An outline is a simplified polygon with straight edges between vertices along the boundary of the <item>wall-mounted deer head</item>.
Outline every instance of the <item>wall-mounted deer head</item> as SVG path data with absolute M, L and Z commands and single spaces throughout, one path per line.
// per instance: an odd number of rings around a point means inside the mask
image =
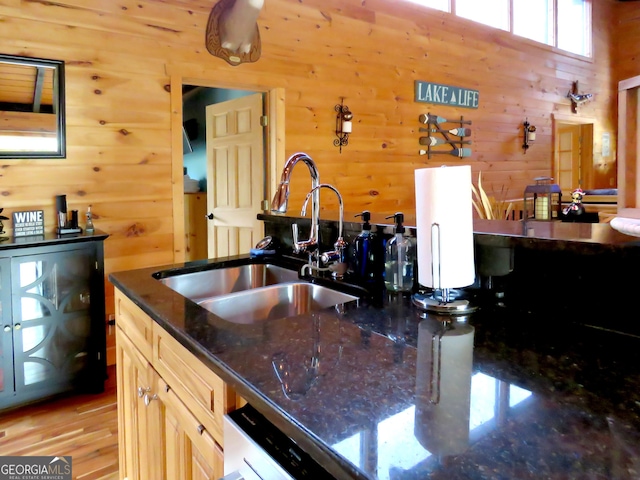
M 261 45 L 257 19 L 264 4 L 264 0 L 220 0 L 213 8 L 209 17 L 206 33 L 206 43 L 207 49 L 212 55 L 222 58 L 230 64 L 235 66 L 245 62 L 255 62 L 260 58 L 261 50 Z

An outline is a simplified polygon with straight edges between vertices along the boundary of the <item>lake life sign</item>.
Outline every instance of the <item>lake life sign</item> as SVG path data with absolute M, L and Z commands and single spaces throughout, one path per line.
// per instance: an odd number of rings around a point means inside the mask
M 421 81 L 415 81 L 415 101 L 418 102 L 438 104 L 477 109 L 479 104 L 479 91 L 455 86 Z
M 33 210 L 31 211 L 23 211 L 13 212 L 13 233 L 14 237 L 19 237 L 35 235 L 44 235 L 44 210 Z

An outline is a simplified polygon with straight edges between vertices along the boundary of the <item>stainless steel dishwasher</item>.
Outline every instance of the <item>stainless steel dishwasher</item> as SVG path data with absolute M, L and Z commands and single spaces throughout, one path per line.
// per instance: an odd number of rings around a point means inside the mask
M 319 480 L 324 479 L 334 479 L 325 470 L 289 438 L 266 419 L 250 405 L 245 406 L 230 413 L 224 417 L 224 476 L 222 480 L 276 480 L 309 479 Z

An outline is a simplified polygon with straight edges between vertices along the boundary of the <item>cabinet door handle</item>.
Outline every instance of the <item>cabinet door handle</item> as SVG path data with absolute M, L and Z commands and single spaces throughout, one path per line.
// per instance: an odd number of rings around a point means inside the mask
M 148 405 L 152 402 L 151 401 L 158 399 L 158 398 L 157 394 L 153 394 L 151 397 L 149 394 L 145 394 L 144 396 L 144 400 L 145 406 L 150 406 Z
M 17 324 L 15 324 L 14 327 L 15 330 L 20 330 L 21 328 L 21 324 L 19 323 Z
M 9 325 L 5 325 L 3 328 L 4 332 L 10 332 L 11 330 L 11 326 Z
M 210 214 L 206 214 L 205 217 L 210 220 L 214 219 L 214 214 L 212 213 L 208 213 Z
M 197 430 L 200 435 L 202 435 L 202 434 L 205 430 L 205 429 L 204 425 L 200 424 L 197 426 Z
M 138 387 L 137 393 L 139 398 L 142 398 L 146 393 L 150 392 L 151 388 L 149 387 L 148 386 L 145 390 L 143 387 Z

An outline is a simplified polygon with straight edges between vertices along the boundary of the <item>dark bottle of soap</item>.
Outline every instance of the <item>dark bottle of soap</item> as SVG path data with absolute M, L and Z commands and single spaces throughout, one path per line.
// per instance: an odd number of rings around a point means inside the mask
M 362 217 L 363 221 L 362 231 L 355 239 L 353 244 L 352 267 L 355 279 L 371 282 L 376 279 L 376 271 L 378 258 L 376 254 L 377 250 L 376 245 L 377 239 L 377 235 L 372 232 L 370 223 L 371 213 L 365 210 L 360 214 L 355 217 Z

